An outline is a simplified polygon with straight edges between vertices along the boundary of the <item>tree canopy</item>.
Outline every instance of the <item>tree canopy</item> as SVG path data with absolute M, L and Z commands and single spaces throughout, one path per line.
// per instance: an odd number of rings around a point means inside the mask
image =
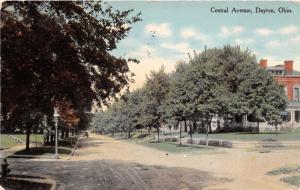
M 42 117 L 43 115 L 52 116 L 54 107 L 58 107 L 60 114 L 65 115 L 72 110 L 73 117 L 80 118 L 80 125 L 86 125 L 88 121 L 87 113 L 95 103 L 99 106 L 106 104 L 108 99 L 115 96 L 130 83 L 132 74 L 129 70 L 128 62 L 139 62 L 132 58 L 117 57 L 112 55 L 111 51 L 115 49 L 118 42 L 126 37 L 134 23 L 140 21 L 140 14 L 134 14 L 132 10 L 121 11 L 113 8 L 107 4 L 99 1 L 24 1 L 7 1 L 2 4 L 1 11 L 1 94 L 2 114 L 5 121 L 10 113 L 22 119 L 23 122 L 27 123 Z
M 1 11 L 1 22 L 2 64 L 1 73 L 2 87 L 1 85 L 3 112 L 4 116 L 15 109 L 21 109 L 25 112 L 40 112 L 45 113 L 53 111 L 53 106 L 58 106 L 59 102 L 68 101 L 76 110 L 89 110 L 95 101 L 100 105 L 110 97 L 115 96 L 121 89 L 129 84 L 131 74 L 128 67 L 128 60 L 114 56 L 109 52 L 116 48 L 116 43 L 126 37 L 132 24 L 140 20 L 139 15 L 132 15 L 133 10 L 122 11 L 113 9 L 108 5 L 101 2 L 71 2 L 31 1 L 17 2 L 4 2 Z
M 220 117 L 249 115 L 258 122 L 265 121 L 272 125 L 276 125 L 282 123 L 281 113 L 285 108 L 287 104 L 287 100 L 282 87 L 278 85 L 271 75 L 258 66 L 255 56 L 248 50 L 243 50 L 236 46 L 225 46 L 222 48 L 213 48 L 196 55 L 187 62 L 181 62 L 177 63 L 175 71 L 170 74 L 165 73 L 163 69 L 156 72 L 152 72 L 141 89 L 143 98 L 140 97 L 140 103 L 133 106 L 126 104 L 126 109 L 130 112 L 132 106 L 132 110 L 139 110 L 135 116 L 137 121 L 148 121 L 143 123 L 158 129 L 163 124 L 169 124 L 173 125 L 181 121 L 190 121 L 191 125 L 191 134 L 197 126 L 197 123 L 201 123 L 211 130 L 211 119 L 216 116 Z M 138 95 L 135 91 L 131 93 Z

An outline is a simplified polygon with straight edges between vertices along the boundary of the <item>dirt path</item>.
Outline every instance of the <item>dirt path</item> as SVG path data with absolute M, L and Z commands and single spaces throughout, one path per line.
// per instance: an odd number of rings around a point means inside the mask
M 224 183 L 214 182 L 213 180 L 209 182 L 211 184 L 205 189 L 221 189 L 236 190 L 240 189 L 247 190 L 292 190 L 297 189 L 281 182 L 275 177 L 265 175 L 265 173 L 273 169 L 287 165 L 300 163 L 300 152 L 297 150 L 290 150 L 286 149 L 273 151 L 269 153 L 261 153 L 253 151 L 248 151 L 244 149 L 224 149 L 227 151 L 222 154 L 198 154 L 194 155 L 184 154 L 167 154 L 164 152 L 131 143 L 120 141 L 104 136 L 93 135 L 87 141 L 83 141 L 82 147 L 78 149 L 72 160 L 93 160 L 97 159 L 108 160 L 117 160 L 133 162 L 149 165 L 159 165 L 171 167 L 183 167 L 197 169 L 203 171 L 211 172 L 218 177 L 231 179 Z
M 204 190 L 210 185 L 214 183 L 221 183 L 228 180 L 214 177 L 210 173 L 188 168 L 169 167 L 154 165 L 144 165 L 136 163 L 112 160 L 99 160 L 77 161 L 36 161 L 15 159 L 10 161 L 13 175 L 42 176 L 53 179 L 57 182 L 58 188 L 57 190 Z

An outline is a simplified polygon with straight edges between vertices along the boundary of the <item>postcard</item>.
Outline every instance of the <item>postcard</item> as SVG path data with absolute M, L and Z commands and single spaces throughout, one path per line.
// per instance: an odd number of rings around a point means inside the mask
M 0 156 L 1 168 L 0 189 L 27 190 L 198 190 L 300 190 L 300 3 L 296 1 L 7 1 L 1 3 L 1 91 L 0 108 L 1 114 L 0 143 Z

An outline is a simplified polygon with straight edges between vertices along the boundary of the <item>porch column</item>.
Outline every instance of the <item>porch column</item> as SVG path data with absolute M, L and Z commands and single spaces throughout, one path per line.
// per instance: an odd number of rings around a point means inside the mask
M 291 110 L 291 121 L 289 121 L 293 124 L 295 121 L 295 110 Z

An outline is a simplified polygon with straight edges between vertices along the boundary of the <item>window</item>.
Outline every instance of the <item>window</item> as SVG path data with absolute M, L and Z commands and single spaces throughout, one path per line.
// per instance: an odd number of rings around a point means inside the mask
M 300 111 L 295 111 L 295 120 L 298 124 L 300 121 Z
M 287 91 L 287 86 L 282 87 L 284 88 L 285 95 L 288 96 Z
M 299 94 L 300 96 L 299 88 L 297 87 L 295 88 L 294 89 L 294 101 L 298 101 L 299 103 L 300 99 Z
M 285 111 L 281 113 L 281 116 L 284 122 L 289 122 L 291 119 L 291 112 L 289 111 Z

